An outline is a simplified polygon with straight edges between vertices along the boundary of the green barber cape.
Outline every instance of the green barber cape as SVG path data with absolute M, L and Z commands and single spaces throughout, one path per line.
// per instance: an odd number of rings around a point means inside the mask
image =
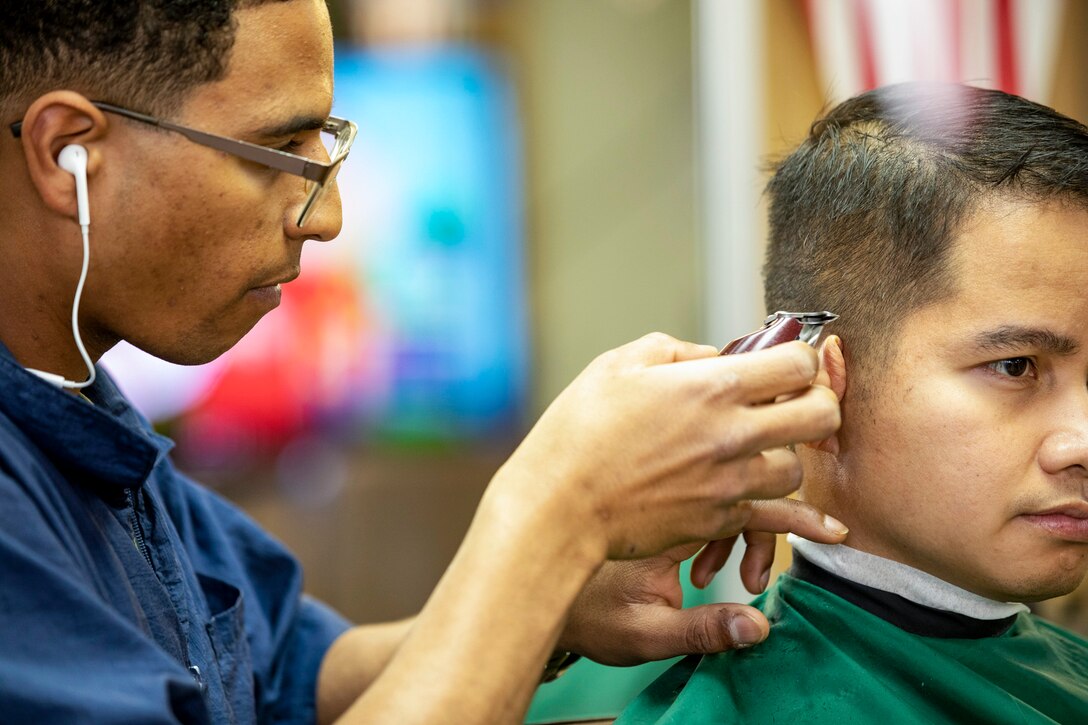
M 694 725 L 701 723 L 879 723 L 886 725 L 909 723 L 1088 723 L 1088 641 L 1025 612 L 1009 617 L 1001 632 L 972 638 L 913 634 L 811 582 L 786 574 L 754 602 L 772 624 L 769 638 L 754 648 L 711 656 L 686 658 L 667 671 L 628 706 L 616 725 L 651 723 Z M 929 609 L 909 602 L 910 607 Z

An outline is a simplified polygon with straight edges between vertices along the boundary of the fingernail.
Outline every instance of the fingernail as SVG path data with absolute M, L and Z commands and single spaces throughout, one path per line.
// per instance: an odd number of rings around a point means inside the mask
M 760 582 L 760 590 L 765 592 L 769 582 L 770 572 L 769 568 L 763 572 Z
M 835 534 L 847 534 L 849 531 L 845 524 L 829 515 L 825 515 L 823 522 L 826 529 Z
M 733 642 L 734 646 L 738 648 L 748 647 L 758 643 L 763 640 L 763 635 L 761 627 L 752 619 L 746 615 L 742 614 L 737 614 L 732 617 L 728 624 L 728 629 Z

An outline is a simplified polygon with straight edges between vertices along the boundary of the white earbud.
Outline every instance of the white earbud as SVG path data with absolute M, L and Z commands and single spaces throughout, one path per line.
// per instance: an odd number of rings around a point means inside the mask
M 61 168 L 75 176 L 77 197 L 78 221 L 81 226 L 89 225 L 89 206 L 87 186 L 87 161 L 88 157 L 86 149 L 77 143 L 63 147 L 58 158 L 58 164 Z
M 76 184 L 78 221 L 81 228 L 83 251 L 82 266 L 73 301 L 71 322 L 74 341 L 88 371 L 87 380 L 80 382 L 68 380 L 61 375 L 27 367 L 28 372 L 57 387 L 77 390 L 90 386 L 95 381 L 96 371 L 83 343 L 78 326 L 78 312 L 83 289 L 87 275 L 89 263 L 89 208 L 87 174 L 87 151 L 83 146 L 74 144 L 63 148 L 58 157 L 58 164 L 61 168 L 74 176 Z

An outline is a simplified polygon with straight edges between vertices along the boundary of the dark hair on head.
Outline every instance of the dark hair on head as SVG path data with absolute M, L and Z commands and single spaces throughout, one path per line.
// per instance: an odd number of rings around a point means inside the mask
M 192 88 L 224 77 L 235 35 L 234 10 L 261 4 L 267 0 L 32 0 L 7 15 L 0 26 L 0 122 L 12 123 L 38 95 L 56 89 L 77 90 L 93 100 L 106 101 L 147 113 L 166 115 L 176 111 Z
M 921 306 L 944 299 L 954 292 L 954 276 L 948 267 L 949 247 L 967 218 L 984 199 L 992 197 L 1030 201 L 1063 200 L 1088 206 L 1088 127 L 1049 108 L 1003 92 L 959 85 L 908 83 L 879 88 L 845 101 L 812 125 L 808 138 L 778 165 L 767 189 L 770 199 L 770 234 L 764 273 L 767 310 L 829 309 L 842 316 L 828 330 L 842 336 L 849 359 L 878 362 L 894 352 L 897 321 Z

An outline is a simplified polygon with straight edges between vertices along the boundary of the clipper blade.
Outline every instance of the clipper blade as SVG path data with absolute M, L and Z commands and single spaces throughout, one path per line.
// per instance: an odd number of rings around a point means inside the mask
M 800 312 L 778 311 L 768 317 L 760 329 L 731 341 L 721 350 L 720 355 L 736 354 L 758 350 L 784 343 L 799 340 L 815 347 L 819 339 L 825 325 L 837 319 L 838 315 L 829 311 L 809 312 Z

